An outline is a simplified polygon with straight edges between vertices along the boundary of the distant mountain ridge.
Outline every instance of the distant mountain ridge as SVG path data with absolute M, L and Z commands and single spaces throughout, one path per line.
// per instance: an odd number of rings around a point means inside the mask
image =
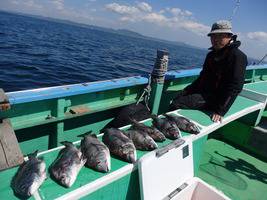
M 87 28 L 100 31 L 118 34 L 120 35 L 132 37 L 145 39 L 149 40 L 162 42 L 174 45 L 183 46 L 191 48 L 200 49 L 206 50 L 206 49 L 198 47 L 189 44 L 183 43 L 185 42 L 172 41 L 156 38 L 148 36 L 146 36 L 134 31 L 126 29 L 117 29 L 109 28 L 98 26 L 92 25 L 76 22 L 69 20 L 60 19 L 48 17 L 37 15 L 28 14 L 19 12 L 13 12 L 0 10 L 0 12 L 2 12 L 30 17 L 48 21 L 53 22 L 64 24 Z
M 0 9 L 0 12 L 2 12 L 10 14 L 22 15 L 23 16 L 35 18 L 52 22 L 58 23 L 71 25 L 85 28 L 89 28 L 89 29 L 101 31 L 110 33 L 117 34 L 130 37 L 138 38 L 155 41 L 161 42 L 173 45 L 177 45 L 183 47 L 185 47 L 207 51 L 207 49 L 191 45 L 183 42 L 166 40 L 143 35 L 134 31 L 126 29 L 115 29 L 103 27 L 92 25 L 76 22 L 69 20 L 60 19 L 48 17 L 38 15 L 34 15 L 25 13 L 17 12 L 5 11 Z M 249 63 L 257 63 L 260 61 L 259 60 L 252 58 L 249 57 Z M 267 62 L 263 61 L 262 64 L 266 63 Z

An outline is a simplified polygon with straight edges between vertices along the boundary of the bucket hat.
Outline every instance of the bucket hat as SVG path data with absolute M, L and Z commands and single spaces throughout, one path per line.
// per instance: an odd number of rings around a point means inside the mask
M 233 35 L 231 22 L 227 20 L 222 20 L 215 22 L 212 26 L 211 30 L 208 34 L 208 36 L 211 36 L 212 34 L 223 33 L 228 33 L 232 35 Z

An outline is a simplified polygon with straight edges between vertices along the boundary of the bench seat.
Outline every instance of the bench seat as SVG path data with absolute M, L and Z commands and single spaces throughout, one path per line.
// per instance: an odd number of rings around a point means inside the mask
M 261 81 L 259 82 L 252 83 L 246 84 L 244 85 L 244 89 L 247 90 L 253 91 L 254 92 L 259 93 L 263 95 L 266 95 L 267 97 L 267 81 Z
M 130 164 L 113 157 L 111 157 L 111 171 L 108 173 L 101 173 L 85 167 L 82 168 L 78 176 L 76 181 L 71 188 L 64 188 L 53 181 L 48 174 L 48 179 L 43 184 L 34 196 L 37 199 L 53 199 L 57 198 L 62 199 L 67 199 L 71 198 L 76 199 L 82 197 L 99 189 L 100 188 L 105 186 L 114 181 L 119 179 L 135 170 L 137 165 L 135 164 Z M 226 115 L 221 123 L 216 123 L 212 122 L 208 114 L 195 110 L 177 110 L 168 113 L 171 114 L 181 115 L 190 119 L 200 126 L 201 132 L 197 135 L 189 135 L 188 133 L 182 132 L 183 137 L 190 136 L 196 144 L 202 138 L 222 126 L 248 114 L 259 111 L 260 112 L 266 107 L 266 96 L 249 91 L 245 91 L 240 94 Z M 6 170 L 0 173 L 0 179 L 2 182 L 0 185 L 0 196 L 4 199 L 16 199 L 10 186 L 10 182 L 15 173 L 18 168 L 11 168 L 13 169 Z M 48 168 L 55 159 L 62 147 L 58 147 L 41 153 L 38 155 L 43 157 L 46 163 Z M 168 139 L 162 143 L 158 143 L 159 147 L 165 146 L 173 141 Z M 148 152 L 145 151 L 137 151 L 138 159 Z M 151 125 L 151 118 L 143 121 L 144 124 Z M 129 125 L 121 128 L 125 129 L 129 128 Z M 99 139 L 102 140 L 102 135 L 99 135 Z M 75 142 L 75 144 L 79 145 L 80 141 Z M 193 149 L 195 155 L 196 149 Z
M 64 199 L 65 197 L 69 198 L 71 197 L 75 199 L 79 196 L 84 196 L 81 194 L 85 193 L 87 194 L 93 192 L 98 189 L 128 174 L 135 169 L 137 165 L 128 163 L 120 160 L 111 156 L 111 170 L 109 173 L 105 173 L 97 172 L 89 168 L 85 167 L 82 168 L 74 184 L 69 188 L 65 188 L 56 183 L 55 181 L 50 178 L 47 172 L 48 177 L 39 189 L 37 193 L 29 199 L 34 199 L 34 197 L 37 199 L 57 199 L 55 198 Z M 6 170 L 0 173 L 0 180 L 5 180 L 0 185 L 0 196 L 6 199 L 17 199 L 13 194 L 13 192 L 10 186 L 10 182 L 12 178 L 17 171 L 18 167 Z M 38 156 L 43 157 L 46 163 L 47 169 L 57 157 L 58 153 L 63 146 L 39 153 Z M 157 143 L 160 148 L 172 142 L 173 141 L 168 139 L 161 143 L 159 142 Z M 137 150 L 137 159 L 141 158 L 145 154 L 150 151 L 141 151 Z M 148 119 L 143 121 L 145 125 L 151 125 L 151 119 Z M 122 129 L 126 129 L 130 127 L 129 125 L 122 128 Z M 102 140 L 102 134 L 99 135 L 99 140 Z M 78 141 L 74 144 L 79 145 L 81 141 Z M 189 134 L 182 132 L 183 137 L 184 136 Z

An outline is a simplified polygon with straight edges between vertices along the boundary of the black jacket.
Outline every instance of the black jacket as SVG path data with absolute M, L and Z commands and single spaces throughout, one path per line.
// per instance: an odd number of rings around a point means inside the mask
M 241 51 L 237 48 L 240 46 L 241 42 L 234 39 L 231 43 L 218 51 L 217 52 L 210 47 L 211 51 L 207 55 L 201 72 L 199 77 L 190 85 L 185 88 L 185 92 L 189 94 L 198 93 L 203 94 L 210 97 L 207 102 L 209 109 L 222 116 L 227 112 L 233 103 L 237 96 L 241 91 L 243 87 L 245 76 L 245 72 L 247 64 L 247 56 Z

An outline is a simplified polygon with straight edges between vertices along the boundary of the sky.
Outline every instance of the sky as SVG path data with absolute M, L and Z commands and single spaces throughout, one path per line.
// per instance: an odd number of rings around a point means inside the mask
M 206 34 L 210 31 L 211 24 L 222 19 L 232 19 L 233 32 L 237 34 L 239 39 L 242 43 L 240 49 L 244 51 L 249 57 L 260 59 L 267 53 L 267 26 L 266 22 L 267 18 L 267 4 L 266 0 L 204 0 L 149 0 L 145 1 L 113 0 L 0 0 L 0 10 L 18 12 L 55 18 L 64 19 L 87 24 L 117 29 L 128 29 L 140 33 L 144 35 L 167 40 L 183 42 L 192 45 L 203 48 L 210 48 L 210 41 Z

